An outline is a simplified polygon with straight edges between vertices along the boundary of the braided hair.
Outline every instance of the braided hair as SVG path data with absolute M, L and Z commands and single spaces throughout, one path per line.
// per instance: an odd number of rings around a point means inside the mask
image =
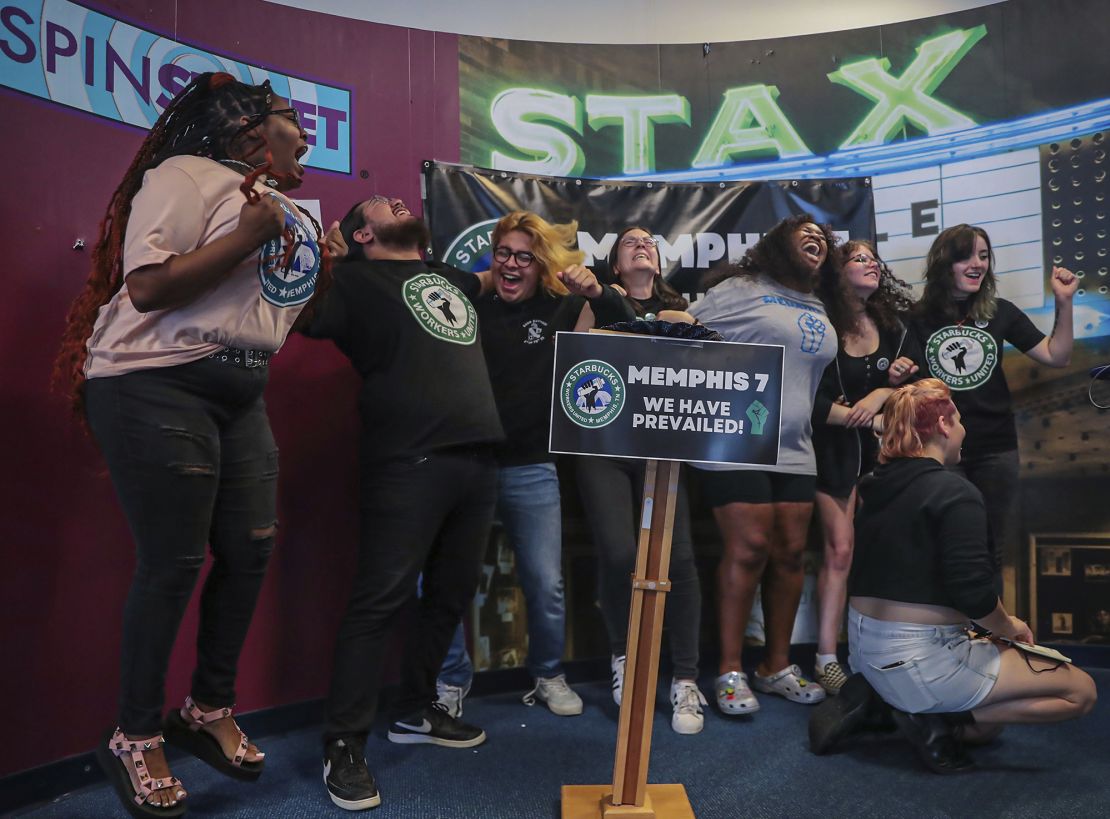
M 256 86 L 236 81 L 230 74 L 206 72 L 197 76 L 168 104 L 150 130 L 109 201 L 92 255 L 92 268 L 84 288 L 70 307 L 59 353 L 54 366 L 54 384 L 68 395 L 75 413 L 82 414 L 84 377 L 88 341 L 100 310 L 120 289 L 123 283 L 123 247 L 133 199 L 141 188 L 144 174 L 171 157 L 190 154 L 217 160 L 247 155 L 259 145 L 259 138 L 246 133 L 258 125 L 270 110 L 272 94 L 268 81 Z M 268 166 L 254 169 L 247 181 L 251 184 Z M 249 119 L 244 125 L 240 121 L 243 116 Z

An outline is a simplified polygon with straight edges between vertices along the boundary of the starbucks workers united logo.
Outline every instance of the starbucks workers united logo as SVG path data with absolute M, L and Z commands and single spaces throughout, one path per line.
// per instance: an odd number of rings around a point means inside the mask
M 619 416 L 625 399 L 625 384 L 617 370 L 606 362 L 595 360 L 585 360 L 571 367 L 562 380 L 560 391 L 560 402 L 564 412 L 571 421 L 583 428 L 600 428 L 610 423 Z
M 426 273 L 411 278 L 402 284 L 402 298 L 418 322 L 426 331 L 442 340 L 463 345 L 473 344 L 477 337 L 477 315 L 472 305 L 462 292 L 443 277 L 433 273 Z
M 926 343 L 926 357 L 930 372 L 953 390 L 968 390 L 980 386 L 990 377 L 999 359 L 998 347 L 993 336 L 979 328 L 963 326 L 947 326 L 933 333 Z

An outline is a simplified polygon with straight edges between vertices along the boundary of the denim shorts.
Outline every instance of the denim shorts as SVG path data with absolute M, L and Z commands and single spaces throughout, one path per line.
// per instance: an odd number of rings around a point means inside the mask
M 849 606 L 849 662 L 853 670 L 861 673 L 884 701 L 898 709 L 910 713 L 947 713 L 971 710 L 981 703 L 993 688 L 998 676 L 1000 661 L 998 648 L 986 639 L 969 639 L 963 624 L 937 626 L 879 620 L 865 616 Z

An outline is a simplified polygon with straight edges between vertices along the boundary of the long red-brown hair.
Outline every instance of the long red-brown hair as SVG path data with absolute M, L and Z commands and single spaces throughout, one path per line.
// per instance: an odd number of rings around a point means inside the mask
M 261 138 L 250 133 L 270 111 L 272 91 L 268 83 L 250 85 L 237 81 L 228 73 L 205 73 L 197 76 L 169 103 L 151 128 L 108 203 L 92 254 L 92 267 L 84 288 L 70 307 L 53 375 L 55 386 L 67 394 L 76 413 L 82 415 L 87 344 L 100 310 L 123 285 L 123 247 L 133 199 L 141 187 L 144 174 L 172 156 L 197 155 L 217 160 L 240 157 L 256 149 Z M 244 182 L 244 195 L 249 197 L 254 180 L 270 171 L 268 162 L 254 169 Z M 325 275 L 326 256 L 322 261 L 321 278 Z

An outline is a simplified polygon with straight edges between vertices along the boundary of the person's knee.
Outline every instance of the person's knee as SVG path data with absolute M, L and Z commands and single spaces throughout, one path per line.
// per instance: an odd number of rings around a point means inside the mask
M 804 548 L 782 548 L 776 550 L 772 557 L 773 562 L 778 571 L 790 574 L 804 573 Z
M 834 537 L 827 540 L 824 558 L 825 568 L 829 571 L 845 574 L 850 570 L 852 561 L 853 545 L 850 537 Z
M 1076 678 L 1073 696 L 1068 699 L 1075 704 L 1075 717 L 1085 716 L 1093 710 L 1097 702 L 1098 695 L 1096 686 L 1093 679 L 1085 672 L 1079 669 L 1073 669 L 1078 673 L 1074 674 Z
M 172 597 L 191 594 L 204 562 L 204 554 L 181 555 L 158 559 L 140 557 L 135 574 L 135 585 L 141 588 L 144 593 L 167 597 Z
M 770 533 L 758 531 L 747 534 L 743 539 L 734 539 L 726 541 L 721 560 L 721 568 L 731 568 L 736 567 L 751 571 L 761 570 L 768 560 L 771 548 L 771 542 Z
M 267 565 L 274 548 L 278 523 L 274 521 L 268 525 L 246 528 L 223 528 L 215 536 L 213 542 L 214 557 L 232 571 L 248 573 L 264 571 Z

